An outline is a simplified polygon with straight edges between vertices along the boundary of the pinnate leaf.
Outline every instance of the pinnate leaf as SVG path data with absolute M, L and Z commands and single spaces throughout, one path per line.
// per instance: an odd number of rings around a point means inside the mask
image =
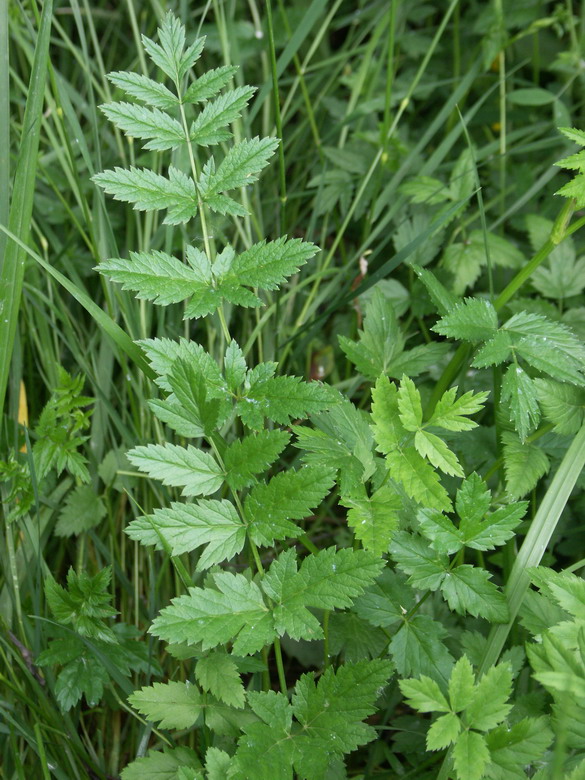
M 187 496 L 209 495 L 215 492 L 220 487 L 224 480 L 224 475 L 221 469 L 211 454 L 198 449 L 190 445 L 186 448 L 167 443 L 163 445 L 150 444 L 146 446 L 139 446 L 134 448 L 127 453 L 127 457 L 134 466 L 151 477 L 160 480 L 166 485 L 183 487 L 182 495 Z
M 171 681 L 165 684 L 161 683 L 155 683 L 151 686 L 144 687 L 139 691 L 134 692 L 129 698 L 130 704 L 143 714 L 147 719 L 159 723 L 161 728 L 189 728 L 197 722 L 203 710 L 203 702 L 201 693 L 196 686 L 186 682 L 175 682 Z
M 141 517 L 131 522 L 125 530 L 129 537 L 145 545 L 153 545 L 158 549 L 167 549 L 170 554 L 174 556 L 193 551 L 203 545 L 208 544 L 198 560 L 197 569 L 203 570 L 224 560 L 229 560 L 242 550 L 246 537 L 246 529 L 239 517 L 234 506 L 227 500 L 202 499 L 194 503 L 186 504 L 173 502 L 169 508 L 155 509 L 152 515 Z

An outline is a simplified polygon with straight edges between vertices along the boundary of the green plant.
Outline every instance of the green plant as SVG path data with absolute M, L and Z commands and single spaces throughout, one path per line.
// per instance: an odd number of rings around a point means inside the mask
M 541 19 L 536 4 L 214 5 L 205 57 L 221 56 L 218 69 L 205 72 L 200 38 L 191 45 L 172 14 L 137 53 L 141 73 L 106 72 L 128 56 L 130 36 L 116 23 L 126 12 L 136 43 L 149 14 L 100 7 L 55 16 L 52 40 L 60 41 L 43 115 L 32 249 L 25 230 L 9 231 L 12 259 L 25 251 L 33 261 L 25 276 L 23 316 L 30 327 L 15 338 L 14 372 L 58 390 L 43 410 L 43 391 L 32 393 L 30 451 L 17 452 L 25 440 L 9 418 L 7 432 L 16 446 L 1 465 L 6 550 L 0 614 L 9 630 L 0 639 L 6 688 L 0 697 L 7 776 L 40 772 L 46 777 L 577 778 L 584 770 L 580 577 L 554 573 L 540 563 L 575 570 L 583 480 L 583 261 L 572 220 L 582 175 L 560 190 L 570 198 L 555 220 L 553 198 L 539 196 L 561 151 L 553 126 L 580 109 L 578 32 L 570 4 Z M 15 17 L 19 65 L 33 59 L 26 32 Z M 86 375 L 93 401 L 90 417 L 81 379 L 71 379 L 56 367 Z M 80 72 L 65 82 L 60 64 L 73 54 Z M 101 132 L 95 102 L 117 128 Z M 270 133 L 271 107 L 280 139 L 257 137 Z M 580 173 L 580 154 L 561 162 Z M 578 130 L 564 132 L 569 141 L 584 141 Z

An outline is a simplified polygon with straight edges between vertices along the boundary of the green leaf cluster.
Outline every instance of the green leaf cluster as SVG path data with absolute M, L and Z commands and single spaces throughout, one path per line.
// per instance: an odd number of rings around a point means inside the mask
M 424 676 L 417 679 L 406 679 L 398 682 L 408 704 L 419 712 L 441 713 L 429 728 L 426 737 L 427 749 L 433 751 L 451 747 L 455 775 L 458 780 L 480 780 L 485 777 L 496 778 L 521 778 L 529 765 L 539 763 L 553 736 L 544 718 L 524 718 L 510 726 L 505 722 L 513 706 L 508 701 L 512 691 L 512 671 L 508 662 L 494 666 L 477 682 L 468 656 L 463 655 L 454 666 L 448 683 L 446 695 L 435 680 Z

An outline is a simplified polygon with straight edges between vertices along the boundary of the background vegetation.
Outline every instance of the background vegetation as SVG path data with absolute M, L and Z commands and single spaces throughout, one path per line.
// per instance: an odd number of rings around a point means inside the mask
M 477 471 L 492 491 L 496 508 L 528 500 L 526 517 L 497 552 L 474 551 L 468 561 L 486 568 L 514 605 L 509 626 L 492 629 L 478 610 L 461 618 L 420 581 L 416 610 L 441 627 L 416 650 L 432 661 L 402 668 L 390 681 L 371 720 L 378 738 L 327 773 L 328 777 L 450 777 L 449 760 L 425 747 L 430 707 L 397 680 L 440 671 L 446 685 L 454 661 L 464 654 L 485 673 L 504 650 L 515 680 L 498 686 L 513 696 L 512 726 L 530 716 L 539 727 L 523 738 L 525 763 L 492 766 L 490 777 L 582 777 L 585 736 L 582 581 L 533 577 L 540 592 L 529 591 L 515 564 L 521 547 L 524 562 L 580 574 L 584 561 L 581 429 L 585 396 L 579 382 L 561 378 L 562 360 L 550 371 L 530 363 L 524 404 L 520 387 L 501 385 L 506 366 L 471 365 L 470 343 L 486 342 L 449 323 L 434 328 L 456 299 L 473 295 L 493 302 L 505 319 L 524 311 L 568 327 L 580 342 L 585 337 L 585 264 L 578 203 L 553 195 L 570 177 L 554 163 L 576 149 L 557 127 L 585 128 L 585 10 L 578 4 L 537 0 L 451 3 L 415 1 L 211 2 L 197 7 L 181 0 L 171 7 L 186 26 L 188 39 L 208 37 L 201 69 L 236 64 L 235 85 L 253 84 L 258 90 L 233 127 L 236 140 L 273 134 L 283 139 L 277 155 L 244 197 L 250 215 L 239 223 L 217 217 L 212 230 L 241 246 L 286 234 L 316 243 L 322 250 L 279 292 L 264 292 L 262 309 L 226 309 L 230 325 L 251 364 L 275 360 L 281 373 L 326 381 L 367 411 L 376 374 L 368 372 L 364 342 L 352 353 L 376 284 L 380 301 L 390 302 L 400 325 L 392 337 L 417 354 L 386 371 L 392 379 L 413 376 L 427 413 L 450 386 L 491 394 L 473 432 L 449 440 L 467 475 Z M 0 401 L 5 396 L 0 458 L 4 542 L 0 547 L 0 744 L 3 778 L 117 778 L 124 767 L 151 748 L 175 743 L 204 749 L 193 731 L 179 738 L 154 728 L 127 703 L 129 693 L 154 679 L 176 678 L 178 661 L 145 629 L 183 586 L 167 555 L 141 546 L 124 532 L 130 521 L 168 502 L 169 491 L 138 474 L 123 454 L 136 445 L 169 438 L 147 403 L 156 393 L 152 371 L 132 340 L 189 337 L 213 353 L 222 340 L 220 319 L 183 320 L 183 305 L 154 306 L 95 273 L 96 264 L 150 248 L 171 251 L 186 229 L 164 224 L 158 214 L 138 212 L 103 195 L 91 178 L 103 169 L 139 165 L 157 169 L 160 158 L 111 126 L 97 107 L 119 96 L 105 74 L 126 69 L 153 75 L 140 44 L 140 33 L 153 37 L 170 5 L 158 2 L 41 4 L 3 1 L 0 10 Z M 286 679 L 295 680 L 306 670 L 321 669 L 324 654 L 334 664 L 387 656 L 394 623 L 370 622 L 363 608 L 336 614 L 324 643 L 282 640 Z M 302 524 L 307 547 L 360 547 L 348 523 L 348 510 L 335 491 Z M 87 647 L 75 610 L 83 599 L 119 641 L 117 655 Z M 273 658 L 242 670 L 250 691 L 277 677 Z M 65 586 L 69 569 L 70 606 L 60 616 L 46 579 Z M 549 639 L 549 656 L 539 650 L 544 630 L 561 622 L 572 627 Z M 280 467 L 298 463 L 298 451 L 288 447 Z M 454 471 L 442 481 L 452 497 L 459 482 Z M 531 525 L 536 529 L 532 550 L 521 546 Z M 74 655 L 60 654 L 59 640 L 76 648 Z

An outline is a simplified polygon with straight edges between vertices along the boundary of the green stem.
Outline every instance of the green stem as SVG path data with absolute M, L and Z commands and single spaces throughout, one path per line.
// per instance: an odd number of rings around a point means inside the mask
M 285 676 L 282 655 L 280 641 L 278 637 L 275 637 L 273 644 L 275 653 L 275 657 L 279 681 L 280 688 L 282 693 L 286 695 L 288 688 Z
M 266 5 L 270 57 L 272 76 L 272 80 L 275 120 L 277 135 L 280 140 L 279 149 L 279 164 L 280 198 L 281 208 L 280 219 L 281 231 L 285 233 L 287 192 L 286 187 L 286 173 L 284 153 L 284 143 L 277 70 L 271 0 L 267 0 Z

